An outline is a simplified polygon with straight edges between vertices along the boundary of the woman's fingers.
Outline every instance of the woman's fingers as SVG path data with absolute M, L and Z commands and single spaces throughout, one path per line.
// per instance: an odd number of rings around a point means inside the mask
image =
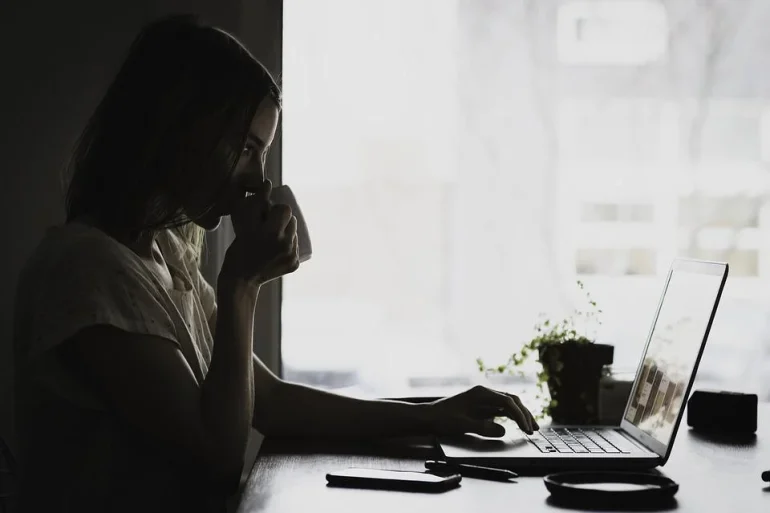
M 531 416 L 526 408 L 520 407 L 514 399 L 507 394 L 502 393 L 483 387 L 478 387 L 481 395 L 479 403 L 485 403 L 501 408 L 505 415 L 515 421 L 522 430 L 529 434 L 534 431 L 533 426 L 530 420 Z
M 533 430 L 539 430 L 539 426 L 535 418 L 532 414 L 523 404 L 521 400 L 518 396 L 511 394 L 505 394 L 510 396 L 516 403 L 522 411 L 526 413 L 530 420 L 530 424 Z
M 276 204 L 270 206 L 267 222 L 269 229 L 275 233 L 282 235 L 284 234 L 292 221 L 294 219 L 295 227 L 296 232 L 296 220 L 292 214 L 291 208 L 289 206 L 282 204 Z
M 288 254 L 288 264 L 287 273 L 291 273 L 297 270 L 300 264 L 299 260 L 298 249 L 298 237 L 296 233 L 294 233 Z
M 531 422 L 529 413 L 524 406 L 520 407 L 513 398 L 506 394 L 498 393 L 505 405 L 504 408 L 509 418 L 517 422 L 520 428 L 528 434 L 534 433 L 534 427 Z
M 297 232 L 297 219 L 295 215 L 291 215 L 289 220 L 283 230 L 283 236 L 288 240 L 293 243 L 295 237 Z

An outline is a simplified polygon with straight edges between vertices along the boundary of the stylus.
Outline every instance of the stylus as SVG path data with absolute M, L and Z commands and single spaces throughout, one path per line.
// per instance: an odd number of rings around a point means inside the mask
M 509 470 L 472 465 L 462 464 L 457 464 L 430 460 L 425 462 L 425 467 L 430 470 L 443 470 L 457 472 L 463 477 L 492 480 L 503 481 L 518 477 L 518 474 Z

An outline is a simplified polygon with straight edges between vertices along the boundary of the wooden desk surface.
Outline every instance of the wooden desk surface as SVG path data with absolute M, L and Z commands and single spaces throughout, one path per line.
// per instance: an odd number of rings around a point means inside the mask
M 437 495 L 399 492 L 330 488 L 326 486 L 325 473 L 353 466 L 423 471 L 424 460 L 434 455 L 428 441 L 394 441 L 366 444 L 312 443 L 282 440 L 266 440 L 245 486 L 238 513 L 339 512 L 418 512 L 422 513 L 479 512 L 493 513 L 522 511 L 528 513 L 565 509 L 553 503 L 540 477 L 522 477 L 509 484 L 465 478 L 460 488 Z M 690 431 L 686 424 L 680 427 L 671 458 L 661 471 L 681 485 L 674 505 L 664 510 L 698 513 L 739 511 L 743 513 L 770 512 L 770 484 L 761 482 L 760 472 L 770 469 L 770 403 L 760 404 L 757 435 L 754 440 L 742 444 L 726 443 L 704 437 Z

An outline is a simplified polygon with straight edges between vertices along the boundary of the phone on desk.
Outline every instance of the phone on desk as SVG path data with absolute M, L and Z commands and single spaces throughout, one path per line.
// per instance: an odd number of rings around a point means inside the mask
M 344 470 L 330 473 L 326 477 L 329 486 L 353 488 L 362 488 L 420 492 L 439 493 L 459 486 L 461 479 L 459 474 L 437 476 L 426 472 L 353 468 Z

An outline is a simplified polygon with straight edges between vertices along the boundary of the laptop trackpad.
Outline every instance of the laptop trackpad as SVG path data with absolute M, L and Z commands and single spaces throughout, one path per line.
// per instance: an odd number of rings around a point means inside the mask
M 518 456 L 523 456 L 532 451 L 539 454 L 539 451 L 530 443 L 526 437 L 515 437 L 507 436 L 503 438 L 487 438 L 472 434 L 467 434 L 462 436 L 450 437 L 442 437 L 439 441 L 443 451 L 446 456 L 451 458 L 478 457 L 486 453 L 495 453 L 495 455 Z

